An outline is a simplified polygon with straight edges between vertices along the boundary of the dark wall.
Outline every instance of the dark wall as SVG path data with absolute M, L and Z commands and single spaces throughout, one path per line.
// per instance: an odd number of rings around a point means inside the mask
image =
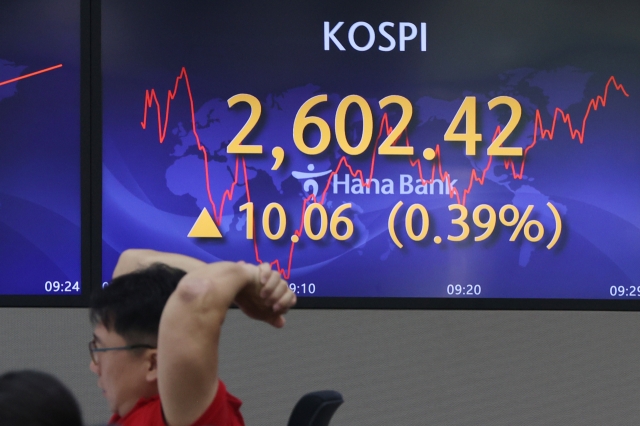
M 290 411 L 299 397 L 308 391 L 331 388 L 343 393 L 345 402 L 337 411 L 331 424 L 337 426 L 370 425 L 579 425 L 592 424 L 621 425 L 637 424 L 640 420 L 638 400 L 640 334 L 637 313 L 581 312 L 399 311 L 361 311 L 301 310 L 290 312 L 285 329 L 276 330 L 246 318 L 237 310 L 232 310 L 224 326 L 221 355 L 221 376 L 230 390 L 244 401 L 243 412 L 248 425 L 285 425 Z M 30 367 L 53 372 L 72 388 L 80 401 L 88 424 L 105 422 L 110 414 L 89 368 L 89 359 L 86 347 L 92 333 L 84 309 L 0 309 L 0 365 L 2 370 Z

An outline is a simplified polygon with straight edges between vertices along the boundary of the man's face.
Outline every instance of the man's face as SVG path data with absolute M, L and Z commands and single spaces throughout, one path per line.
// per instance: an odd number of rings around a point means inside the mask
M 114 350 L 103 352 L 95 352 L 94 357 L 97 363 L 91 361 L 90 370 L 98 376 L 98 384 L 109 403 L 111 410 L 123 416 L 129 412 L 141 397 L 150 397 L 157 393 L 157 388 L 155 380 L 150 380 L 150 369 L 155 367 L 154 363 L 150 363 L 149 351 L 144 351 L 141 355 L 139 351 L 125 350 Z M 94 328 L 94 339 L 97 349 L 127 346 L 128 344 L 123 337 L 114 331 L 109 330 L 101 322 Z

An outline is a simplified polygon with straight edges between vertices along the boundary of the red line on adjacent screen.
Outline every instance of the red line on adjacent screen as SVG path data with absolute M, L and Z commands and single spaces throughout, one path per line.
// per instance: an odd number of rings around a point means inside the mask
M 21 76 L 8 80 L 1 82 L 0 81 L 0 86 L 8 84 L 24 79 L 40 74 L 51 71 L 60 68 L 64 65 L 60 64 L 59 64 L 54 66 Z
M 219 204 L 219 211 L 211 193 L 209 179 L 208 156 L 206 149 L 201 143 L 196 126 L 194 101 L 186 69 L 183 67 L 175 82 L 173 90 L 168 91 L 163 122 L 160 103 L 154 89 L 146 90 L 142 128 L 146 130 L 148 109 L 155 105 L 157 110 L 158 128 L 158 136 L 161 144 L 165 139 L 169 119 L 171 102 L 176 98 L 180 81 L 184 80 L 190 104 L 192 129 L 198 148 L 203 154 L 204 172 L 208 197 L 216 224 L 221 225 L 225 201 L 233 199 L 233 194 L 240 177 L 239 167 L 242 162 L 242 175 L 246 188 L 247 200 L 251 203 L 251 198 L 245 158 L 236 155 L 234 177 L 229 189 L 225 190 Z M 584 115 L 581 129 L 574 129 L 570 115 L 557 107 L 553 116 L 553 122 L 550 129 L 544 129 L 540 111 L 536 109 L 533 140 L 524 150 L 519 170 L 512 159 L 504 160 L 505 169 L 510 169 L 514 179 L 523 179 L 527 154 L 536 144 L 539 137 L 552 140 L 555 134 L 556 126 L 559 117 L 567 124 L 571 138 L 583 143 L 587 120 L 591 112 L 606 105 L 609 89 L 611 85 L 618 91 L 629 97 L 624 87 L 611 76 L 605 86 L 604 93 L 591 100 Z M 393 129 L 385 112 L 381 120 L 379 132 L 376 139 L 369 168 L 368 183 L 362 170 L 354 170 L 345 156 L 341 157 L 336 168 L 330 175 L 320 197 L 309 195 L 302 202 L 302 209 L 299 228 L 294 232 L 298 237 L 302 236 L 304 225 L 304 215 L 309 202 L 317 202 L 323 205 L 333 179 L 344 166 L 353 178 L 358 177 L 364 187 L 370 187 L 374 174 L 378 144 L 383 135 L 388 136 Z M 435 151 L 436 155 L 432 162 L 430 179 L 423 177 L 422 159 L 409 160 L 409 166 L 416 168 L 422 184 L 433 183 L 437 174 L 442 182 L 448 182 L 450 198 L 455 198 L 459 204 L 466 204 L 466 197 L 471 191 L 475 182 L 483 186 L 487 172 L 491 166 L 493 157 L 489 156 L 486 166 L 479 171 L 474 167 L 471 171 L 468 185 L 461 193 L 450 185 L 450 173 L 443 169 L 440 144 L 436 144 Z M 289 257 L 285 270 L 278 259 L 270 262 L 287 280 L 290 276 L 295 245 L 292 241 L 289 252 Z M 255 235 L 253 241 L 256 261 L 262 262 Z M 405 145 L 411 146 L 406 130 L 403 134 Z M 498 125 L 492 139 L 496 138 L 501 130 Z

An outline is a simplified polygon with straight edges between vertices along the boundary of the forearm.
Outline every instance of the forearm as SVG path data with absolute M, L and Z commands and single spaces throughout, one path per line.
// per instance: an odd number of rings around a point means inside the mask
M 220 311 L 223 315 L 236 298 L 247 286 L 255 287 L 259 284 L 258 267 L 254 265 L 236 263 L 223 261 L 207 264 L 188 272 L 178 285 L 175 293 L 172 297 L 182 304 L 189 305 L 188 309 L 197 309 L 197 313 L 201 310 L 208 312 L 212 310 Z
M 113 278 L 147 267 L 155 263 L 162 263 L 175 268 L 183 270 L 187 273 L 203 267 L 206 263 L 191 257 L 179 254 L 158 251 L 147 249 L 127 249 L 120 256 L 117 264 L 113 272 Z

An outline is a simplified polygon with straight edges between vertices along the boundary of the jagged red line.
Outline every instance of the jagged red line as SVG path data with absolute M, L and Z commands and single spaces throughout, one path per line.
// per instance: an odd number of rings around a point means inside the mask
M 146 90 L 142 128 L 146 130 L 148 109 L 155 104 L 157 111 L 159 142 L 163 142 L 166 136 L 171 103 L 176 97 L 180 81 L 184 79 L 190 104 L 192 125 L 192 129 L 198 148 L 204 155 L 204 168 L 207 192 L 214 219 L 219 226 L 221 224 L 225 201 L 232 199 L 239 177 L 240 156 L 236 156 L 234 178 L 230 188 L 224 191 L 218 210 L 211 193 L 209 180 L 208 155 L 205 147 L 201 144 L 196 125 L 194 101 L 186 69 L 183 67 L 175 82 L 173 91 L 168 91 L 164 121 L 162 120 L 160 103 L 154 89 Z M 555 109 L 551 129 L 547 130 L 543 126 L 542 119 L 539 109 L 535 114 L 534 136 L 531 144 L 524 148 L 522 160 L 519 173 L 512 158 L 504 160 L 505 169 L 511 168 L 513 179 L 523 179 L 527 153 L 536 145 L 539 133 L 542 138 L 553 139 L 559 115 L 567 125 L 572 139 L 578 138 L 580 143 L 583 144 L 587 120 L 590 112 L 606 105 L 609 88 L 613 84 L 614 88 L 629 97 L 624 87 L 611 76 L 605 86 L 604 93 L 591 100 L 584 115 L 581 129 L 574 129 L 570 115 L 559 108 Z M 384 134 L 389 135 L 393 129 L 389 123 L 388 116 L 385 112 L 381 120 L 379 132 L 376 139 L 369 169 L 369 179 L 364 179 L 363 170 L 354 170 L 345 156 L 341 157 L 335 170 L 331 172 L 319 201 L 314 194 L 307 196 L 302 203 L 302 210 L 299 228 L 293 233 L 301 238 L 304 227 L 304 215 L 309 202 L 318 202 L 323 205 L 332 180 L 343 167 L 347 168 L 351 176 L 360 178 L 362 186 L 370 187 L 374 173 L 377 149 L 380 139 Z M 425 179 L 423 175 L 421 159 L 409 160 L 410 166 L 418 169 L 418 175 L 423 185 L 434 182 L 436 171 L 443 182 L 449 182 L 450 175 L 442 166 L 440 144 L 436 144 L 430 179 Z M 471 171 L 468 186 L 463 191 L 461 196 L 457 189 L 450 185 L 450 198 L 456 197 L 458 204 L 466 204 L 466 198 L 476 181 L 483 186 L 487 172 L 491 166 L 493 157 L 491 156 L 479 175 L 475 168 Z M 270 262 L 287 280 L 290 276 L 295 245 L 292 241 L 286 269 L 283 269 L 278 259 Z M 251 203 L 250 189 L 245 159 L 243 156 L 242 161 L 243 176 L 246 189 L 247 199 Z M 253 241 L 255 257 L 258 262 L 262 262 L 257 244 L 254 220 L 254 236 Z M 411 146 L 408 135 L 403 131 L 406 146 Z M 492 139 L 493 141 L 501 131 L 498 125 Z
M 551 141 L 554 136 L 559 114 L 563 122 L 567 124 L 571 138 L 574 139 L 578 138 L 580 144 L 584 144 L 584 138 L 587 120 L 591 112 L 597 110 L 599 106 L 605 107 L 607 101 L 609 88 L 612 84 L 616 90 L 621 91 L 627 98 L 629 95 L 621 84 L 617 83 L 615 77 L 611 76 L 606 83 L 603 95 L 600 95 L 590 101 L 582 121 L 582 125 L 581 129 L 574 129 L 570 115 L 559 108 L 555 108 L 552 124 L 550 130 L 544 129 L 540 110 L 536 110 L 534 125 L 534 131 L 532 143 L 524 149 L 523 156 L 519 173 L 515 169 L 515 163 L 511 158 L 504 161 L 505 170 L 511 167 L 511 171 L 514 178 L 522 179 L 524 172 L 525 162 L 528 151 L 536 145 L 539 132 L 541 138 L 547 138 Z
M 204 159 L 204 168 L 207 192 L 214 219 L 219 226 L 221 224 L 225 201 L 232 199 L 235 187 L 238 182 L 238 175 L 239 157 L 236 157 L 234 180 L 229 189 L 224 191 L 220 205 L 220 210 L 218 214 L 216 205 L 213 200 L 210 187 L 208 160 L 208 154 L 205 147 L 200 141 L 196 126 L 194 101 L 187 72 L 185 66 L 181 70 L 180 75 L 176 78 L 173 91 L 168 91 L 166 105 L 164 125 L 162 123 L 160 104 L 155 89 L 146 90 L 145 97 L 145 105 L 143 119 L 141 123 L 142 128 L 146 130 L 148 109 L 155 104 L 157 111 L 159 142 L 163 143 L 166 136 L 170 112 L 171 101 L 174 100 L 177 94 L 180 81 L 184 79 L 190 104 L 192 128 L 193 133 L 197 143 L 197 148 L 203 153 Z

